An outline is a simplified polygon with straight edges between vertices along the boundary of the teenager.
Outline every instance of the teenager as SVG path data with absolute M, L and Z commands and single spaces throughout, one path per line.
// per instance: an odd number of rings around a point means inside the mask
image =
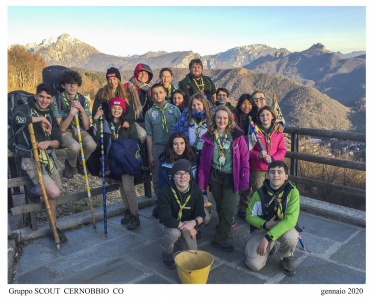
M 180 89 L 176 89 L 173 93 L 171 98 L 169 102 L 172 104 L 173 104 L 179 108 L 181 113 L 182 113 L 184 109 L 188 107 L 189 99 L 189 98 L 185 93 L 184 91 Z

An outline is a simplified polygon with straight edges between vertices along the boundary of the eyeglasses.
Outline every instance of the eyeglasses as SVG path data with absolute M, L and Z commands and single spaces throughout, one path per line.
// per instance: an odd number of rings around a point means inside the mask
M 227 97 L 227 94 L 220 94 L 218 95 L 216 96 L 218 97 Z
M 181 173 L 179 172 L 174 175 L 176 178 L 182 178 L 180 177 L 186 178 L 190 177 L 190 174 L 187 172 Z
M 259 97 L 261 98 L 253 98 L 254 102 L 262 102 L 266 99 L 263 97 Z
M 79 85 L 77 84 L 79 83 L 66 83 L 66 85 L 75 86 Z

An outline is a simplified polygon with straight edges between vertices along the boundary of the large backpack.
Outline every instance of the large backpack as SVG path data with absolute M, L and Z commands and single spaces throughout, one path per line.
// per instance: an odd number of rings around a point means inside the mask
M 8 149 L 13 152 L 17 152 L 16 147 L 15 138 L 18 133 L 22 132 L 26 136 L 25 130 L 25 125 L 21 126 L 16 129 L 13 122 L 13 119 L 16 108 L 20 105 L 27 104 L 34 95 L 26 91 L 21 90 L 17 90 L 8 93 Z M 30 150 L 31 148 L 30 144 L 29 146 Z M 28 140 L 25 138 L 26 142 Z

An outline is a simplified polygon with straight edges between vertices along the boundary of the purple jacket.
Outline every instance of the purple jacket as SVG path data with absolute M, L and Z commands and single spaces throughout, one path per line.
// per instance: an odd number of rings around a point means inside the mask
M 247 190 L 249 187 L 249 153 L 246 140 L 245 141 L 244 132 L 235 127 L 232 133 L 233 143 L 232 141 L 233 157 L 233 171 L 234 191 L 237 192 L 241 190 Z M 214 137 L 207 131 L 201 138 L 205 141 L 204 145 L 201 153 L 200 162 L 198 173 L 198 184 L 200 189 L 205 190 L 208 185 L 212 162 L 214 145 L 213 140 Z

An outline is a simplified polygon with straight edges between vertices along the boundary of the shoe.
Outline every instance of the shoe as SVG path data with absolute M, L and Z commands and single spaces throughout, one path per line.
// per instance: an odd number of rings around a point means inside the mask
M 246 216 L 246 212 L 245 212 L 238 210 L 237 215 L 238 217 L 244 219 L 245 221 Z
M 67 241 L 67 238 L 63 232 L 58 229 L 60 228 L 56 227 L 57 231 L 60 241 L 60 243 L 63 243 Z M 48 238 L 54 241 L 55 240 L 53 232 L 50 228 L 47 234 Z
M 132 215 L 131 219 L 130 220 L 129 225 L 127 227 L 128 230 L 135 230 L 140 224 L 139 217 L 138 213 L 137 215 Z
M 236 227 L 235 219 L 233 216 L 233 219 L 231 227 L 234 228 Z
M 78 162 L 77 163 L 77 167 L 78 173 L 84 176 L 85 175 L 84 170 L 84 168 L 82 164 Z M 86 170 L 87 174 L 89 174 L 87 167 Z
M 68 179 L 72 179 L 75 174 L 78 174 L 78 171 L 76 167 L 74 167 L 70 166 L 70 165 L 67 159 L 65 161 L 65 167 L 63 171 L 63 177 L 67 178 Z
M 199 229 L 197 229 L 196 239 L 198 240 L 202 237 L 201 230 Z
M 284 273 L 289 276 L 294 276 L 296 272 L 296 271 L 293 266 L 293 257 L 291 256 L 287 257 L 284 257 L 282 261 L 281 259 L 281 264 L 283 268 Z
M 269 253 L 270 256 L 275 254 L 277 250 L 277 247 L 275 242 L 274 241 L 274 246 L 272 248 Z
M 234 238 L 234 231 L 232 230 L 230 230 L 228 234 L 228 238 Z
M 163 253 L 162 252 L 164 264 L 166 268 L 171 269 L 175 269 L 176 267 L 173 256 L 173 254 Z
M 124 213 L 124 216 L 121 220 L 121 224 L 128 224 L 130 221 L 133 215 L 129 210 L 130 209 L 126 209 Z
M 216 248 L 220 249 L 226 252 L 230 252 L 235 248 L 228 242 L 223 242 L 219 243 L 219 242 L 212 241 L 212 246 Z

